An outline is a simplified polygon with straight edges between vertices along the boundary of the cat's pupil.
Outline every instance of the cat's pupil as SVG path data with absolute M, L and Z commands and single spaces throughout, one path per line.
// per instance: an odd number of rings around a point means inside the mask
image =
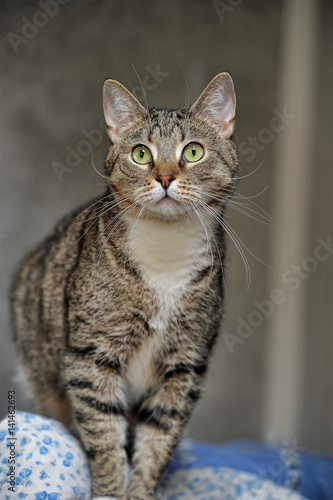
M 143 158 L 145 153 L 144 149 L 142 149 L 139 154 L 141 159 Z
M 196 151 L 195 147 L 192 147 L 191 153 L 193 157 L 195 156 L 196 152 Z

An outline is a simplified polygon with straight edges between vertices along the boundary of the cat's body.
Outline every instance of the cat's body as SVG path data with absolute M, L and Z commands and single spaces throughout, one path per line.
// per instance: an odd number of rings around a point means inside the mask
M 223 231 L 219 223 L 224 204 L 216 197 L 226 198 L 232 189 L 237 165 L 237 153 L 229 138 L 233 129 L 234 112 L 228 110 L 220 128 L 206 114 L 208 97 L 218 105 L 216 96 L 221 88 L 226 96 L 233 90 L 230 76 L 222 73 L 214 80 L 190 111 L 150 111 L 149 115 L 120 84 L 110 81 L 106 83 L 104 106 L 107 122 L 114 145 L 110 149 L 106 162 L 108 190 L 104 198 L 70 216 L 58 226 L 54 234 L 26 258 L 14 281 L 12 296 L 18 354 L 23 373 L 42 412 L 76 427 L 89 458 L 92 474 L 94 494 L 119 499 L 146 500 L 155 498 L 160 476 L 168 462 L 201 391 L 208 362 L 218 331 L 222 308 L 222 289 Z M 192 164 L 184 158 L 183 150 L 189 144 L 204 144 L 205 154 Z M 126 494 L 126 448 L 131 457 L 132 470 Z M 150 162 L 139 163 L 144 156 L 149 146 Z M 135 156 L 136 144 L 141 144 L 140 157 Z M 226 99 L 222 109 L 230 108 L 230 99 Z M 204 164 L 210 154 L 212 167 Z M 131 125 L 125 112 L 131 112 Z M 233 124 L 226 132 L 227 123 Z

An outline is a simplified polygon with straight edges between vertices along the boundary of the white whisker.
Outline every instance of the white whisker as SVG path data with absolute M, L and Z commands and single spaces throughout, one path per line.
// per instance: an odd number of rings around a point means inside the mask
M 224 268 L 220 251 L 219 246 L 217 242 L 215 237 L 214 232 L 208 225 L 209 230 L 214 241 L 218 254 L 221 270 L 223 283 L 227 293 L 228 293 L 224 273 Z M 201 211 L 199 210 L 198 210 L 199 212 Z M 199 202 L 200 204 L 200 201 Z
M 115 206 L 133 197 L 135 194 L 139 194 L 141 192 L 137 189 L 133 189 L 130 193 L 128 193 L 125 195 L 117 198 L 110 202 L 105 203 L 99 210 L 98 212 L 93 215 L 93 216 L 88 218 L 83 221 L 78 222 L 78 224 L 81 224 L 90 220 L 97 218 L 110 210 Z M 104 212 L 102 211 L 105 210 Z
M 97 169 L 94 162 L 93 155 L 96 148 L 95 148 L 92 153 L 91 156 L 91 160 L 94 171 L 100 176 L 105 179 L 109 179 L 110 178 L 100 173 Z
M 123 197 L 119 200 L 117 200 L 109 205 L 107 209 L 103 211 L 105 212 L 99 213 L 104 209 L 100 209 L 100 211 L 94 216 L 90 218 L 83 222 L 94 219 L 93 221 L 79 239 L 78 241 L 85 236 L 85 235 L 96 222 L 98 219 L 111 210 L 121 203 L 125 202 L 129 199 L 131 199 L 132 195 L 130 196 L 125 198 Z M 105 205 L 103 208 L 106 209 Z
M 251 274 L 249 265 L 248 261 L 239 241 L 238 237 L 222 217 L 218 214 L 208 205 L 204 201 L 199 201 L 199 202 L 209 215 L 218 222 L 227 233 L 235 245 L 239 252 L 242 258 L 245 267 L 246 275 L 246 281 L 248 285 L 248 290 L 251 282 Z
M 210 198 L 225 204 L 231 206 L 236 210 L 261 223 L 268 224 L 272 224 L 273 220 L 261 207 L 251 200 L 248 200 L 248 198 L 242 195 L 238 194 L 240 198 L 250 202 L 250 204 L 254 205 L 259 211 L 256 210 L 250 207 L 246 204 L 240 202 L 233 199 L 235 196 L 233 193 L 232 198 L 224 198 L 217 195 L 215 190 L 210 190 L 206 187 L 205 189 L 199 188 L 193 188 L 193 190 Z M 254 215 L 258 215 L 257 219 Z M 227 195 L 230 196 L 230 193 Z
M 143 200 L 138 200 L 132 204 L 128 207 L 120 212 L 118 216 L 123 212 L 124 212 L 122 216 L 114 226 L 108 234 L 98 254 L 98 263 L 97 268 L 99 274 L 99 271 L 100 259 L 105 247 L 109 240 L 111 236 L 119 225 L 130 212 Z M 105 228 L 101 234 L 103 234 L 106 228 Z M 111 224 L 109 223 L 108 223 L 107 227 Z M 113 221 L 116 217 L 111 220 Z
M 213 268 L 214 262 L 212 249 L 210 241 L 204 220 L 200 213 L 192 202 L 190 202 L 190 203 L 196 214 L 206 234 L 207 243 L 206 256 L 208 252 L 208 244 L 209 246 L 209 247 L 211 255 L 211 267 L 210 271 L 209 278 L 210 279 Z
M 266 151 L 263 159 L 257 168 L 248 174 L 240 177 L 234 177 L 235 180 L 240 180 L 249 177 L 255 173 L 260 169 L 264 162 L 266 158 Z

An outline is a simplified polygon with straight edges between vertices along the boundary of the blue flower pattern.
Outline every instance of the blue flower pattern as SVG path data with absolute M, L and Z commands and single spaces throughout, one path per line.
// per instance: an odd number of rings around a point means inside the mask
M 58 422 L 31 413 L 17 412 L 16 417 L 16 481 L 15 492 L 8 491 L 8 484 L 6 475 L 9 469 L 8 460 L 8 448 L 6 447 L 8 435 L 6 418 L 0 424 L 0 500 L 7 500 L 25 499 L 30 500 L 91 500 L 91 482 L 87 460 L 80 444 L 66 429 L 63 425 Z M 76 474 L 71 473 L 75 470 Z

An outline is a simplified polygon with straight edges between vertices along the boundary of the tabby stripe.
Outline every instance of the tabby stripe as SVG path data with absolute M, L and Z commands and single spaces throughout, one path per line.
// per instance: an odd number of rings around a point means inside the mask
M 214 346 L 217 339 L 218 334 L 217 330 L 211 337 L 208 342 L 207 344 L 208 352 L 212 352 L 211 351 Z
M 201 270 L 195 278 L 193 278 L 190 284 L 197 284 L 201 282 L 201 281 L 212 273 L 214 272 L 212 266 L 207 266 L 207 267 Z
M 200 364 L 198 365 L 193 366 L 193 367 L 194 370 L 197 375 L 202 375 L 206 373 L 207 369 L 207 364 Z
M 75 411 L 74 414 L 76 420 L 78 424 L 80 424 L 85 421 L 85 418 L 81 412 Z
M 124 267 L 125 267 L 126 271 L 135 276 L 135 278 L 141 278 L 141 276 L 140 274 L 131 263 L 129 260 L 130 259 L 126 259 L 125 263 L 121 265 Z
M 80 429 L 82 434 L 82 430 L 90 435 L 95 436 L 99 434 L 104 436 L 105 435 L 105 431 L 104 429 L 101 431 L 96 431 L 86 426 L 82 425 L 81 425 Z
M 171 378 L 175 376 L 192 373 L 191 372 L 191 366 L 183 365 L 176 365 L 175 367 L 169 370 L 165 373 L 165 379 L 167 379 Z
M 157 417 L 154 414 L 156 409 L 152 410 L 150 410 L 145 408 L 140 411 L 138 418 L 138 422 L 155 427 L 161 429 L 166 432 L 170 431 L 171 426 L 164 423 Z
M 182 418 L 182 416 L 183 416 L 181 412 L 175 408 L 169 408 L 171 409 L 159 407 L 157 411 L 161 414 L 163 414 L 167 415 L 167 416 L 175 419 L 176 418 Z
M 115 242 L 114 242 L 112 238 L 111 237 L 108 241 L 108 245 L 112 248 L 116 261 L 120 261 L 122 257 L 122 254 Z M 122 264 L 122 268 L 124 269 L 131 274 L 132 274 L 137 278 L 141 277 L 140 276 L 139 274 L 127 259 L 126 258 L 126 262 Z
M 132 313 L 135 319 L 136 319 L 143 325 L 144 329 L 148 332 L 150 331 L 150 329 L 149 325 L 147 321 L 143 316 L 143 315 L 136 311 L 132 311 Z
M 117 359 L 98 358 L 98 359 L 95 360 L 95 364 L 100 367 L 104 367 L 108 368 L 117 372 L 120 372 L 120 368 L 121 368 L 119 360 Z
M 120 171 L 124 174 L 125 177 L 132 178 L 132 174 L 127 171 L 120 165 L 119 167 L 118 167 Z M 130 201 L 132 200 L 128 200 L 126 201 Z
M 86 356 L 85 355 L 94 353 L 96 349 L 96 347 L 91 345 L 92 346 L 83 347 L 81 348 L 77 347 L 73 347 L 69 346 L 69 352 L 72 352 L 70 353 L 78 355 L 82 356 Z
M 188 392 L 187 397 L 190 399 L 194 402 L 198 400 L 200 398 L 201 392 L 199 389 L 192 389 Z
M 43 286 L 45 278 L 46 262 L 53 244 L 54 243 L 59 241 L 59 237 L 57 238 L 55 234 L 46 241 L 45 245 L 45 249 L 43 254 L 41 258 L 41 276 L 42 276 L 41 280 L 39 296 L 39 323 L 41 327 L 41 330 L 48 340 L 49 338 L 49 329 L 45 328 L 44 323 L 44 290 Z
M 94 460 L 96 456 L 96 450 L 85 450 L 85 452 L 89 460 Z
M 82 402 L 86 403 L 89 407 L 93 408 L 102 413 L 119 415 L 124 416 L 125 412 L 123 408 L 119 405 L 115 405 L 111 403 L 106 403 L 98 401 L 94 398 L 86 396 L 87 397 L 83 396 L 79 398 Z
M 75 317 L 75 321 L 79 322 L 80 323 L 86 324 L 90 324 L 90 321 L 89 321 L 81 316 L 80 315 L 76 315 Z
M 152 142 L 152 135 L 154 131 L 154 127 L 152 127 L 149 129 L 148 136 L 148 142 Z
M 84 241 L 84 235 L 86 224 L 82 224 L 82 227 L 79 240 L 77 255 L 76 259 L 71 269 L 66 278 L 66 281 L 64 295 L 64 308 L 65 338 L 66 346 L 69 347 L 69 288 L 70 280 L 73 274 L 78 266 L 80 258 L 82 253 Z
M 177 353 L 179 353 L 179 347 L 175 346 L 177 345 L 173 345 L 168 349 L 166 350 L 165 354 L 165 358 L 166 358 L 173 355 Z
M 165 373 L 165 377 L 166 379 L 179 375 L 188 374 L 192 372 L 193 372 L 198 375 L 202 375 L 206 372 L 207 368 L 207 365 L 203 364 L 194 365 L 186 364 L 182 364 L 184 363 L 176 365 L 174 367 L 170 369 Z
M 126 443 L 124 447 L 127 455 L 127 457 L 130 463 L 132 462 L 132 460 L 134 453 L 135 449 L 134 444 L 134 439 L 130 439 L 128 438 Z
M 231 172 L 232 172 L 233 169 L 229 162 L 227 160 L 220 152 L 216 151 L 217 155 L 221 158 L 222 162 L 226 165 Z M 232 184 L 229 184 L 225 187 L 227 187 Z
M 174 407 L 169 408 L 157 405 L 151 411 L 153 411 L 157 417 L 160 416 L 166 416 L 172 418 L 178 418 L 182 416 L 182 412 L 178 410 Z M 141 410 L 144 411 L 146 410 L 149 411 L 151 410 L 145 409 Z
M 93 389 L 92 383 L 90 381 L 82 379 L 72 379 L 66 384 L 72 387 L 79 388 L 81 389 L 86 388 Z
M 114 242 L 112 238 L 111 237 L 108 241 L 108 245 L 111 246 L 116 257 L 119 258 L 120 254 L 119 250 L 115 242 Z

